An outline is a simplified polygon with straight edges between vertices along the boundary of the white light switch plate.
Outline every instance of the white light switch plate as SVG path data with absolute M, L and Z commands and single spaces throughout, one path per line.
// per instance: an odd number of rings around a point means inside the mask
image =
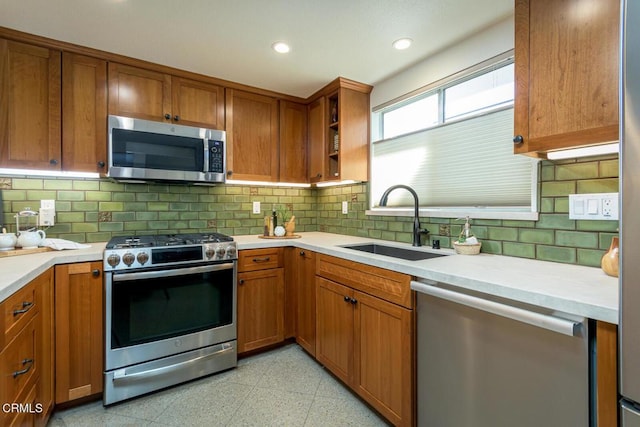
M 569 218 L 581 220 L 619 220 L 618 208 L 619 204 L 619 193 L 592 193 L 590 194 L 575 194 L 569 195 Z
M 342 214 L 348 214 L 348 201 L 342 201 Z
M 253 203 L 252 210 L 253 214 L 260 214 L 261 212 L 261 205 L 260 201 L 254 201 Z

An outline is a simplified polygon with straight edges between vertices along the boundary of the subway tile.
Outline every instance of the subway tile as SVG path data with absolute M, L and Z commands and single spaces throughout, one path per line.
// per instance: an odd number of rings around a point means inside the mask
M 572 180 L 587 179 L 598 178 L 599 174 L 598 162 L 587 162 L 585 163 L 578 163 L 566 165 L 560 165 L 556 167 L 555 176 L 556 180 L 562 181 L 563 180 Z
M 26 190 L 26 197 L 28 200 L 39 201 L 45 199 L 51 199 L 55 200 L 57 195 L 56 191 L 50 190 Z M 39 209 L 39 202 L 38 207 Z
M 124 203 L 122 202 L 99 202 L 98 206 L 100 211 L 124 211 Z
M 492 240 L 515 241 L 518 239 L 518 228 L 493 227 L 489 227 L 488 232 L 488 238 Z
M 541 197 L 562 196 L 567 196 L 576 192 L 576 185 L 575 181 L 552 181 L 548 182 L 543 182 L 541 185 Z
M 559 230 L 556 233 L 556 237 L 555 244 L 559 246 L 567 246 L 579 248 L 598 248 L 598 237 L 597 233 Z
M 601 259 L 605 252 L 603 251 L 588 249 L 583 249 L 579 248 L 577 251 L 577 263 L 581 265 L 595 267 L 601 267 Z
M 159 193 L 150 193 L 143 192 L 139 193 L 136 193 L 136 200 L 140 202 L 158 201 L 159 199 Z
M 44 188 L 43 179 L 31 179 L 13 178 L 12 183 L 12 189 L 23 190 L 21 189 L 28 190 L 41 190 Z
M 577 186 L 577 191 L 579 194 L 592 193 L 598 193 L 619 192 L 619 184 L 618 178 L 606 178 L 604 179 L 600 179 L 586 180 L 578 181 Z
M 71 210 L 74 211 L 98 211 L 99 206 L 98 202 L 92 201 L 80 201 L 76 202 L 71 202 Z M 56 203 L 56 210 L 60 210 L 59 208 L 59 204 L 57 201 Z
M 117 222 L 113 221 L 111 222 L 107 222 L 99 223 L 99 231 L 104 232 L 112 232 L 123 231 L 124 229 L 124 223 L 122 222 Z
M 543 162 L 540 169 L 540 180 L 543 181 L 553 181 L 555 178 L 555 167 L 554 165 L 549 163 Z
M 498 255 L 502 254 L 502 242 L 498 241 L 484 240 L 482 242 L 481 252 L 494 254 L 498 254 Z
M 144 220 L 144 221 L 157 220 L 158 218 L 158 212 L 140 211 L 135 213 L 135 217 L 137 221 Z
M 112 201 L 127 202 L 131 202 L 135 201 L 135 193 L 117 192 L 112 192 Z
M 112 215 L 112 221 L 117 222 L 121 222 L 134 221 L 136 216 L 135 212 L 132 212 L 129 211 L 125 212 L 113 212 Z
M 554 212 L 557 213 L 564 213 L 568 214 L 569 210 L 569 198 L 567 197 L 557 197 L 559 198 L 555 198 Z
M 503 255 L 510 256 L 522 257 L 527 258 L 535 258 L 536 252 L 534 244 L 528 243 L 503 242 L 502 246 L 503 250 Z
M 147 202 L 147 209 L 151 211 L 165 211 L 169 210 L 170 203 L 166 202 Z
M 587 220 L 576 220 L 576 226 L 577 230 L 584 231 L 594 231 L 617 232 L 619 229 L 619 221 Z
M 577 260 L 576 249 L 572 248 L 564 247 L 551 246 L 537 245 L 537 259 L 558 262 L 568 263 L 575 264 Z
M 23 190 L 3 190 L 2 193 L 3 198 L 5 202 L 8 201 L 22 201 L 27 200 L 27 191 Z
M 524 243 L 547 244 L 553 244 L 554 242 L 555 234 L 554 230 L 525 229 L 519 229 L 519 241 Z
M 49 179 L 43 181 L 43 188 L 47 190 L 73 190 L 73 181 L 71 180 Z
M 618 158 L 614 160 L 604 160 L 599 162 L 599 178 L 618 177 L 619 175 L 619 163 Z
M 540 214 L 539 220 L 536 224 L 536 228 L 555 229 L 571 230 L 575 229 L 575 220 L 568 219 L 568 215 L 564 214 Z
M 84 212 L 57 212 L 56 217 L 56 223 L 81 223 L 85 221 L 85 216 Z
M 76 201 L 80 201 L 84 200 L 85 196 L 84 197 L 84 192 L 78 191 L 71 191 L 61 190 L 57 192 L 57 194 L 56 199 L 63 200 Z
M 112 199 L 112 193 L 108 192 L 96 191 L 86 191 L 85 194 L 86 200 L 91 201 L 111 201 Z
M 100 190 L 100 182 L 95 180 L 75 180 L 72 187 L 74 190 L 89 191 L 96 191 Z

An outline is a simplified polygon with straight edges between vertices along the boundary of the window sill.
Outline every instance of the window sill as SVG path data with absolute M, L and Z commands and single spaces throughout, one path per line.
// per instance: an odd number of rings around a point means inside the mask
M 518 220 L 537 221 L 539 218 L 539 213 L 519 210 L 500 209 L 496 208 L 492 209 L 474 208 L 444 208 L 440 209 L 430 208 L 419 208 L 419 217 L 456 218 L 460 218 L 468 216 L 474 219 L 489 219 L 512 220 Z M 379 216 L 408 216 L 413 217 L 414 211 L 412 208 L 372 208 L 365 211 L 366 215 Z

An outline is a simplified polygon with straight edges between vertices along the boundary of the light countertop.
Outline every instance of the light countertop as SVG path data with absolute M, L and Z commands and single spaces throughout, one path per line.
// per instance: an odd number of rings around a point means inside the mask
M 618 279 L 608 276 L 598 268 L 487 254 L 471 255 L 458 255 L 449 249 L 434 250 L 428 247 L 414 248 L 407 244 L 350 236 L 318 232 L 305 232 L 300 239 L 262 239 L 255 236 L 234 236 L 239 250 L 279 246 L 292 246 L 400 272 L 422 279 L 446 283 L 455 286 L 550 309 L 617 324 L 618 320 Z M 4 258 L 0 259 L 0 302 L 50 267 L 56 264 L 101 260 L 105 243 L 97 243 L 86 249 L 57 251 Z M 419 261 L 410 261 L 352 250 L 340 246 L 369 242 L 451 255 Z

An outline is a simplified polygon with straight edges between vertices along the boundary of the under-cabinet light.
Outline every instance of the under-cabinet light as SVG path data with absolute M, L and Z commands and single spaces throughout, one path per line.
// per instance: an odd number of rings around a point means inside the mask
M 547 158 L 550 160 L 555 160 L 573 158 L 619 153 L 619 143 L 612 143 L 594 146 L 552 151 L 547 153 Z
M 272 49 L 277 52 L 280 53 L 287 53 L 290 51 L 290 47 L 287 43 L 280 41 L 279 41 L 272 44 Z
M 353 184 L 358 183 L 358 181 L 352 180 L 344 180 L 342 181 L 333 181 L 317 183 L 316 186 L 319 187 L 324 187 L 335 186 Z
M 88 172 L 60 171 L 39 170 L 4 168 L 0 168 L 0 175 L 5 175 L 33 177 L 39 176 L 54 177 L 77 178 L 100 178 L 100 173 Z
M 226 180 L 226 184 L 239 185 L 254 185 L 265 186 L 288 187 L 299 187 L 306 188 L 311 187 L 311 184 L 305 183 L 298 183 L 276 182 L 256 181 L 240 180 Z
M 393 42 L 392 45 L 395 49 L 400 50 L 402 50 L 406 49 L 410 47 L 412 43 L 412 39 L 408 38 L 402 38 Z

